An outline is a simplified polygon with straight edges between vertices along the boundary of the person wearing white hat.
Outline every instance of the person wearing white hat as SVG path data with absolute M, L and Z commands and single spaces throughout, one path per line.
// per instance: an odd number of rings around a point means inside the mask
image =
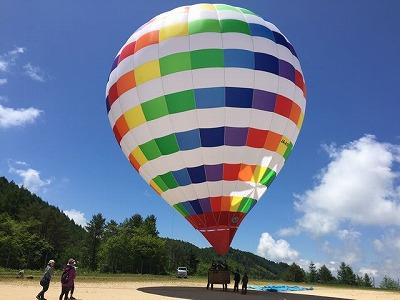
M 50 283 L 52 275 L 53 275 L 55 262 L 54 260 L 49 260 L 49 261 L 46 267 L 43 275 L 40 281 L 40 285 L 42 286 L 42 289 L 36 297 L 37 299 L 42 300 L 46 300 L 44 297 L 45 292 L 48 290 Z
M 74 280 L 76 275 L 76 271 L 74 266 L 76 261 L 72 258 L 70 258 L 67 265 L 64 269 L 61 278 L 62 289 L 61 294 L 59 297 L 59 300 L 68 300 L 68 294 L 71 289 L 74 285 Z

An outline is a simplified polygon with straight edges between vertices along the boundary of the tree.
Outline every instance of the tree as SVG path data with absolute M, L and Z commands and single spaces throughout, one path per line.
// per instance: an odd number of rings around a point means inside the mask
M 114 272 L 112 273 L 121 272 L 134 272 L 134 270 L 130 268 L 132 265 L 132 260 L 133 260 L 130 241 L 129 237 L 126 233 L 122 231 L 118 231 L 115 235 L 111 236 L 102 244 L 99 252 L 99 256 L 101 259 L 100 270 L 104 272 Z
M 7 268 L 27 268 L 36 269 L 42 267 L 42 262 L 48 252 L 52 251 L 51 245 L 45 240 L 40 237 L 37 234 L 29 232 L 31 228 L 36 226 L 37 222 L 32 220 L 25 222 L 18 222 L 14 220 L 9 216 L 5 214 L 0 214 L 0 264 Z
M 362 277 L 358 275 L 356 275 L 356 277 L 355 281 L 357 286 L 364 286 L 364 282 Z
M 333 281 L 334 279 L 334 278 L 330 270 L 324 265 L 320 267 L 318 271 L 318 277 L 320 282 L 323 283 L 328 283 Z
M 154 215 L 150 215 L 146 217 L 143 223 L 143 228 L 146 234 L 148 234 L 154 237 L 157 236 L 158 236 L 159 232 L 157 231 L 156 224 L 156 218 Z
M 356 285 L 356 277 L 351 267 L 343 262 L 342 262 L 339 268 L 338 275 L 338 279 L 339 283 L 349 285 Z
M 391 278 L 385 275 L 381 283 L 380 284 L 380 288 L 385 289 L 396 290 L 400 290 L 400 284 L 398 282 Z
M 311 261 L 310 265 L 309 266 L 308 281 L 312 283 L 317 282 L 318 278 L 318 273 L 317 273 L 315 264 Z
M 104 230 L 104 237 L 103 235 L 104 240 L 106 240 L 111 237 L 117 234 L 119 229 L 119 227 L 118 223 L 114 220 L 111 220 L 105 225 Z
M 123 226 L 132 230 L 133 230 L 142 226 L 143 224 L 143 219 L 141 215 L 139 214 L 135 214 L 128 219 L 126 219 L 122 225 Z
M 373 285 L 371 279 L 367 273 L 365 273 L 364 276 L 363 281 L 363 285 L 366 287 L 373 287 Z
M 99 247 L 103 237 L 105 226 L 105 219 L 100 212 L 97 214 L 92 216 L 92 218 L 89 222 L 85 228 L 87 229 L 88 235 L 86 243 L 88 260 L 88 264 L 91 270 L 96 270 L 97 268 Z
M 199 261 L 197 258 L 196 254 L 192 251 L 191 250 L 189 257 L 188 265 L 189 267 L 189 271 L 191 274 L 195 274 L 197 272 L 197 268 Z
M 285 275 L 285 280 L 289 281 L 298 282 L 304 282 L 305 280 L 305 273 L 303 269 L 298 265 L 294 263 L 291 264 L 286 274 Z
M 71 220 L 59 209 L 46 203 L 39 197 L 23 187 L 21 187 L 3 177 L 0 177 L 0 211 L 2 216 L 0 222 L 0 241 L 0 266 L 12 268 L 23 268 L 42 269 L 47 263 L 48 259 L 54 259 L 58 262 L 64 262 L 71 254 L 77 257 L 81 255 L 82 251 L 82 243 L 87 233 L 83 228 L 77 225 Z

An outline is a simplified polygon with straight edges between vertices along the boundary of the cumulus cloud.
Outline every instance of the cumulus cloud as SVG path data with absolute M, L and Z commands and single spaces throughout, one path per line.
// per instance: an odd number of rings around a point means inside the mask
M 63 211 L 67 216 L 77 224 L 83 227 L 87 225 L 87 220 L 84 214 L 84 213 L 74 209 L 70 209 L 72 210 L 67 210 Z
M 392 228 L 390 229 L 385 231 L 385 233 L 381 235 L 379 239 L 375 239 L 372 243 L 373 248 L 375 251 L 378 257 L 388 257 L 386 258 L 395 257 L 398 261 L 398 265 L 400 265 L 400 232 Z
M 322 170 L 318 177 L 316 186 L 300 195 L 295 195 L 296 199 L 295 207 L 302 215 L 297 221 L 297 225 L 293 230 L 285 229 L 283 233 L 294 233 L 306 230 L 316 236 L 337 232 L 340 238 L 358 233 L 340 230 L 340 225 L 346 222 L 359 225 L 377 225 L 386 226 L 391 225 L 400 226 L 400 201 L 399 186 L 396 186 L 396 181 L 399 177 L 395 170 L 395 166 L 400 162 L 400 145 L 395 145 L 378 142 L 374 136 L 368 135 L 341 147 L 337 147 L 333 145 L 325 147 L 331 160 L 327 167 Z
M 362 249 L 360 247 L 358 242 L 354 242 L 346 243 L 342 245 L 333 245 L 325 241 L 325 245 L 323 246 L 323 250 L 327 256 L 336 261 L 344 262 L 351 265 L 362 262 L 364 258 Z
M 287 241 L 282 239 L 274 240 L 270 234 L 266 232 L 263 232 L 259 240 L 259 243 L 257 249 L 257 254 L 265 258 L 273 261 L 277 261 L 292 262 L 299 258 L 299 254 L 297 250 L 292 249 L 290 245 Z
M 0 128 L 5 128 L 21 126 L 26 124 L 33 123 L 39 117 L 42 112 L 41 110 L 32 107 L 26 108 L 19 108 L 15 109 L 15 108 L 6 107 L 0 104 Z
M 7 78 L 0 78 L 0 86 L 6 84 L 8 82 Z
M 41 178 L 39 171 L 29 167 L 27 163 L 19 161 L 9 161 L 9 172 L 17 175 L 23 180 L 20 184 L 29 190 L 34 193 L 41 191 L 46 192 L 46 187 L 52 183 L 52 179 L 45 179 Z
M 30 63 L 27 64 L 23 66 L 24 72 L 27 76 L 36 81 L 44 82 L 45 80 L 45 76 L 43 72 L 38 66 L 34 66 Z

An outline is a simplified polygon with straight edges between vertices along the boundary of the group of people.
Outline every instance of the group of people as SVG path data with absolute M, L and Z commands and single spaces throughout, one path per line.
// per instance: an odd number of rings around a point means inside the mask
M 72 300 L 77 299 L 73 297 L 74 289 L 74 283 L 76 275 L 76 262 L 72 257 L 68 262 L 66 266 L 63 270 L 61 277 L 61 288 L 62 286 L 60 297 L 59 295 L 59 300 L 65 300 L 70 299 Z M 50 260 L 47 265 L 43 275 L 40 281 L 40 285 L 42 286 L 42 289 L 36 297 L 39 300 L 47 300 L 44 296 L 45 293 L 48 289 L 52 278 L 54 273 L 55 264 L 55 260 Z
M 237 268 L 234 274 L 234 292 L 239 292 L 239 285 L 241 278 L 240 274 L 238 269 Z M 244 273 L 242 280 L 242 294 L 246 294 L 247 292 L 248 277 L 247 273 Z

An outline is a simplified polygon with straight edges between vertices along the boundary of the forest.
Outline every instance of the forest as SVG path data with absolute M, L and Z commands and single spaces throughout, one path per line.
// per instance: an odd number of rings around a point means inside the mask
M 0 267 L 10 269 L 42 269 L 49 259 L 55 259 L 59 268 L 71 257 L 77 259 L 80 268 L 97 272 L 112 273 L 156 274 L 175 274 L 177 266 L 187 266 L 190 275 L 204 276 L 212 262 L 220 259 L 211 248 L 200 248 L 188 242 L 161 237 L 157 229 L 157 218 L 153 215 L 143 217 L 137 213 L 119 223 L 114 220 L 106 220 L 101 213 L 95 214 L 84 228 L 76 224 L 59 209 L 49 204 L 36 195 L 1 176 L 0 178 Z M 374 285 L 373 279 L 367 274 L 360 276 L 354 273 L 351 267 L 343 262 L 340 266 L 336 276 L 324 265 L 318 268 L 311 262 L 306 271 L 295 263 L 290 264 L 273 262 L 252 253 L 231 248 L 224 258 L 230 269 L 248 273 L 251 279 L 282 280 L 295 282 L 328 283 L 370 287 Z M 385 288 L 399 289 L 398 283 L 386 276 L 383 281 Z

